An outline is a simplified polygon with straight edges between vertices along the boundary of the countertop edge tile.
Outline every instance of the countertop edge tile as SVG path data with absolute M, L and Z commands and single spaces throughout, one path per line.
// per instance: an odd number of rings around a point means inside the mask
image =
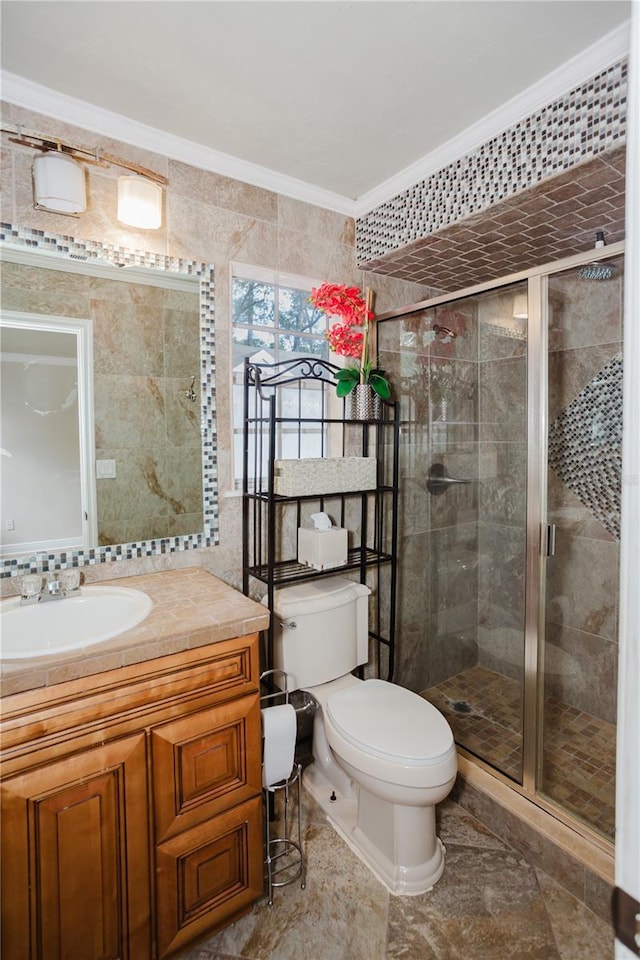
M 197 647 L 259 632 L 268 627 L 270 612 L 263 606 L 198 566 L 183 569 L 162 571 L 106 581 L 110 586 L 130 587 L 147 593 L 154 601 L 154 608 L 145 620 L 132 629 L 93 646 L 81 650 L 23 660 L 0 661 L 0 695 L 4 697 L 38 688 L 98 674 L 116 668 L 155 659 Z

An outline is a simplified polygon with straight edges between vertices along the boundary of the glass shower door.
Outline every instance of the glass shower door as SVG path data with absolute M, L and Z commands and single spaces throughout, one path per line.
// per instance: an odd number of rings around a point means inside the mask
M 543 660 L 544 672 L 541 691 L 542 749 L 538 761 L 538 788 L 541 793 L 606 836 L 613 837 L 614 813 L 618 566 L 619 562 L 622 412 L 622 330 L 623 256 L 558 273 L 548 278 L 548 363 L 547 520 L 555 534 L 555 548 L 546 561 Z
M 459 745 L 518 782 L 522 782 L 527 458 L 527 283 L 521 282 L 408 313 L 378 324 L 379 362 L 388 374 L 401 405 L 401 487 L 398 635 L 395 681 L 427 697 L 446 715 Z

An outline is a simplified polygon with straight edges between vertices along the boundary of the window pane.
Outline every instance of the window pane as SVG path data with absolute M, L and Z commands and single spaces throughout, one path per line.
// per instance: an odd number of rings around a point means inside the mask
M 255 281 L 234 278 L 232 295 L 233 299 L 233 322 L 237 323 L 275 326 L 275 289 L 273 285 Z
M 297 386 L 289 388 L 282 388 L 280 392 L 281 415 L 287 417 L 304 417 L 317 418 L 321 416 L 322 410 L 322 393 L 320 387 L 299 389 Z
M 286 288 L 279 288 L 279 329 L 284 329 L 323 334 L 327 327 L 327 319 L 325 314 L 313 307 L 309 301 L 309 292 L 305 290 Z
M 328 342 L 324 339 L 311 338 L 294 334 L 285 334 L 281 333 L 278 339 L 279 348 L 281 352 L 287 353 L 287 359 L 293 359 L 294 357 L 315 356 L 319 357 L 323 359 L 328 359 Z
M 232 337 L 233 341 L 233 353 L 232 357 L 234 372 L 243 373 L 243 366 L 245 357 L 253 357 L 257 354 L 261 354 L 257 359 L 263 362 L 274 362 L 275 341 L 273 333 L 254 329 L 249 330 L 234 328 Z

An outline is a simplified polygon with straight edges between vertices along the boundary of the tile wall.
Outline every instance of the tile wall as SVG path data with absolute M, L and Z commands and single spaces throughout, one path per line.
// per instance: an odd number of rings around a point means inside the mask
M 357 223 L 357 257 L 361 264 L 371 264 L 389 258 L 413 244 L 415 251 L 421 249 L 419 242 L 433 234 L 524 193 L 586 161 L 596 158 L 624 144 L 626 131 L 627 61 L 618 62 L 450 164 L 361 217 Z M 603 203 L 602 217 L 611 211 L 606 202 L 613 190 L 589 197 L 588 204 Z M 579 190 L 555 199 L 568 201 L 581 194 Z M 598 190 L 602 184 L 596 180 L 587 184 L 587 190 Z M 509 218 L 507 208 L 504 226 L 520 217 Z M 511 271 L 503 269 L 502 276 Z
M 97 563 L 92 560 L 85 571 L 88 580 L 135 574 L 152 569 L 200 564 L 233 585 L 240 584 L 241 550 L 241 513 L 239 497 L 232 494 L 230 286 L 230 262 L 235 261 L 311 278 L 369 286 L 375 291 L 377 313 L 425 298 L 430 292 L 429 288 L 390 277 L 365 275 L 356 265 L 354 221 L 348 217 L 112 140 L 13 105 L 3 104 L 3 120 L 45 134 L 100 148 L 146 166 L 168 177 L 163 223 L 159 231 L 138 231 L 121 227 L 115 219 L 118 168 L 90 167 L 89 208 L 86 214 L 76 219 L 33 209 L 31 170 L 34 152 L 14 144 L 4 134 L 1 149 L 1 219 L 23 229 L 35 229 L 129 249 L 212 264 L 215 271 L 215 416 L 218 435 L 219 545 L 194 552 L 188 550 L 116 562 Z M 15 586 L 4 580 L 3 589 L 10 592 Z M 109 558 L 119 558 L 114 549 Z

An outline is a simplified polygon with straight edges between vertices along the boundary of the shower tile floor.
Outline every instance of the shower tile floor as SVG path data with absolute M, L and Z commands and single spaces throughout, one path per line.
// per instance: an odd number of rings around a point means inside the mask
M 438 830 L 447 848 L 445 874 L 432 890 L 420 896 L 392 897 L 330 826 L 321 809 L 303 792 L 303 841 L 308 862 L 306 890 L 297 883 L 275 890 L 272 908 L 263 897 L 240 920 L 178 955 L 174 960 L 391 960 L 613 960 L 613 934 L 608 924 L 488 829 L 455 802 L 448 800 L 438 807 Z
M 609 838 L 613 838 L 615 806 L 615 726 L 553 698 L 547 698 L 545 702 L 543 793 Z M 518 682 L 482 666 L 476 666 L 423 691 L 423 695 L 444 713 L 460 746 L 517 780 L 521 777 L 522 752 L 521 719 L 521 688 Z

